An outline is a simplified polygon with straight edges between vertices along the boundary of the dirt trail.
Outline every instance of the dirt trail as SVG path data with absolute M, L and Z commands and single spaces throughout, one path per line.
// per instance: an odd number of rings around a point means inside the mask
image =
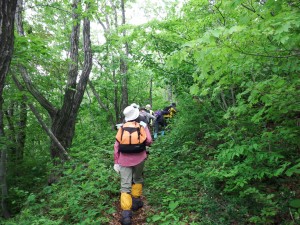
M 151 209 L 147 202 L 146 198 L 142 196 L 143 197 L 141 197 L 144 203 L 144 205 L 142 208 L 135 212 L 133 212 L 132 225 L 144 225 L 146 224 L 147 214 L 146 212 L 149 212 Z M 115 205 L 117 212 L 113 214 L 113 216 L 112 221 L 108 224 L 111 225 L 120 225 L 121 213 L 122 211 L 120 207 L 120 203 L 116 201 Z

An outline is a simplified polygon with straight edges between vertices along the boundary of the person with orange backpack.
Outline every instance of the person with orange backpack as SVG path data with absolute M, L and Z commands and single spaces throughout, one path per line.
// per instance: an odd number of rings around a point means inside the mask
M 143 186 L 143 173 L 144 163 L 147 157 L 146 146 L 150 146 L 152 143 L 151 135 L 146 123 L 139 120 L 139 109 L 130 105 L 124 109 L 123 113 L 125 117 L 125 122 L 118 130 L 114 147 L 114 170 L 121 176 L 121 194 L 120 201 L 122 212 L 121 225 L 131 225 L 132 212 L 144 206 L 141 198 Z

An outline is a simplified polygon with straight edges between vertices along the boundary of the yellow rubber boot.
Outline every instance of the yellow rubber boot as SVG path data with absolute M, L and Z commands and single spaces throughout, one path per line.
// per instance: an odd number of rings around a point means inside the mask
M 126 193 L 121 193 L 121 197 L 120 200 L 122 212 L 121 224 L 124 225 L 131 225 L 132 211 L 131 212 L 132 204 L 132 196 L 130 194 Z
M 139 209 L 143 207 L 143 203 L 140 197 L 142 194 L 142 184 L 133 184 L 132 187 L 131 196 L 132 194 L 132 209 L 133 211 L 137 211 Z
M 131 195 L 136 198 L 140 197 L 142 194 L 142 184 L 133 184 L 132 187 Z
M 121 193 L 121 200 L 120 198 L 121 208 L 123 210 L 131 210 L 132 204 L 132 198 L 130 194 L 126 193 Z

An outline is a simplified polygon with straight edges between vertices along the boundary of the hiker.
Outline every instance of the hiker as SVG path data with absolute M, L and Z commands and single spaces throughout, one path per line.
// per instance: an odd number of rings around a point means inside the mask
M 171 105 L 164 108 L 164 111 L 166 111 L 166 114 L 164 114 L 164 118 L 170 119 L 171 118 L 175 115 L 177 111 L 176 107 L 176 103 L 171 103 Z
M 151 115 L 155 117 L 153 118 L 157 118 L 154 116 L 154 110 L 153 112 L 152 108 L 150 104 L 147 104 L 145 107 L 146 111 Z M 149 122 L 149 126 L 152 127 L 153 127 L 154 123 L 154 120 L 156 119 L 150 118 Z
M 142 121 L 139 121 L 139 109 L 130 105 L 124 109 L 123 113 L 125 117 L 125 123 L 120 128 L 116 136 L 116 141 L 114 145 L 114 170 L 121 176 L 121 194 L 120 201 L 122 212 L 121 225 L 131 225 L 132 211 L 135 211 L 144 206 L 141 199 L 143 184 L 143 173 L 144 163 L 147 157 L 146 146 L 151 146 L 152 140 L 147 124 Z
M 166 112 L 168 111 L 158 110 L 157 111 L 156 110 L 154 114 L 156 118 L 156 120 L 154 122 L 154 138 L 155 140 L 158 136 L 159 131 L 160 132 L 162 137 L 164 135 L 164 131 L 166 124 L 165 117 L 164 119 L 164 114 L 168 113 Z
M 171 118 L 175 115 L 177 111 L 176 107 L 176 103 L 171 103 L 169 106 L 165 107 L 163 111 L 164 111 L 164 115 L 165 123 L 166 127 L 169 123 Z
M 139 120 L 144 122 L 148 125 L 149 125 L 150 119 L 155 120 L 155 116 L 150 114 L 150 113 L 147 112 L 145 108 L 140 108 L 140 106 L 135 103 L 132 103 L 131 106 L 133 106 L 135 108 L 139 109 Z
M 146 118 L 147 125 L 150 126 L 150 122 L 156 119 L 157 118 L 153 115 L 152 115 L 148 112 L 147 111 L 145 108 L 140 108 L 140 115 Z

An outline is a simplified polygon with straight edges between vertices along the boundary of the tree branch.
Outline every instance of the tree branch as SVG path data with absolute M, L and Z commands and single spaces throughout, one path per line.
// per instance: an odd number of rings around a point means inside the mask
M 83 35 L 84 55 L 84 63 L 82 71 L 79 82 L 78 83 L 75 96 L 75 100 L 74 107 L 75 109 L 79 108 L 86 87 L 92 67 L 92 52 L 91 48 L 90 31 L 90 22 L 88 18 L 84 18 L 83 27 Z
M 71 15 L 72 15 L 72 12 L 66 10 L 52 5 L 46 4 L 36 4 L 33 6 L 28 6 L 28 8 L 32 8 L 31 9 L 35 7 L 47 7 L 56 9 L 67 13 Z
M 47 127 L 47 126 L 44 122 L 38 111 L 34 106 L 32 103 L 28 103 L 29 106 L 31 110 L 37 119 L 44 130 L 56 145 L 61 151 L 62 153 L 63 151 L 64 157 L 65 159 L 69 160 L 70 158 L 66 150 L 65 149 L 54 135 L 51 130 L 51 129 Z M 20 91 L 24 91 L 24 88 L 18 80 L 15 75 L 12 75 L 12 77 L 16 85 Z M 24 95 L 24 99 L 28 102 L 28 99 L 26 95 Z
M 100 16 L 96 16 L 97 20 L 102 27 L 105 33 L 106 31 L 107 33 L 107 28 L 106 27 L 102 21 L 99 17 Z
M 300 52 L 294 53 L 296 54 L 282 55 L 277 56 L 271 55 L 267 55 L 259 53 L 252 53 L 246 52 L 241 49 L 237 47 L 238 48 L 233 48 L 230 46 L 225 44 L 223 45 L 233 50 L 234 51 L 236 51 L 246 55 L 250 55 L 259 57 L 274 58 L 285 58 L 296 57 L 300 57 Z
M 254 8 L 251 8 L 242 3 L 241 5 L 245 8 L 259 16 L 261 19 L 264 19 L 264 17 L 262 17 L 259 13 L 258 14 Z
M 214 6 L 217 10 L 221 16 L 223 20 L 223 26 L 227 25 L 226 24 L 226 21 L 224 16 L 222 12 L 220 11 L 219 7 L 218 7 L 214 5 Z
M 28 90 L 33 96 L 48 112 L 51 117 L 54 116 L 57 112 L 57 110 L 34 86 L 29 75 L 28 74 L 27 70 L 23 65 L 19 65 L 19 68 L 21 72 L 22 77 Z M 24 33 L 22 17 L 22 15 L 21 13 L 23 8 L 23 4 L 22 0 L 19 0 L 18 2 L 17 9 L 18 9 L 16 14 L 15 17 L 17 27 L 17 31 L 20 36 L 25 36 Z
M 51 117 L 52 117 L 56 114 L 58 110 L 39 92 L 34 86 L 26 69 L 24 66 L 20 65 L 19 68 L 20 69 L 23 80 L 25 83 L 27 89 L 32 95 L 41 105 L 41 106 L 45 108 Z

